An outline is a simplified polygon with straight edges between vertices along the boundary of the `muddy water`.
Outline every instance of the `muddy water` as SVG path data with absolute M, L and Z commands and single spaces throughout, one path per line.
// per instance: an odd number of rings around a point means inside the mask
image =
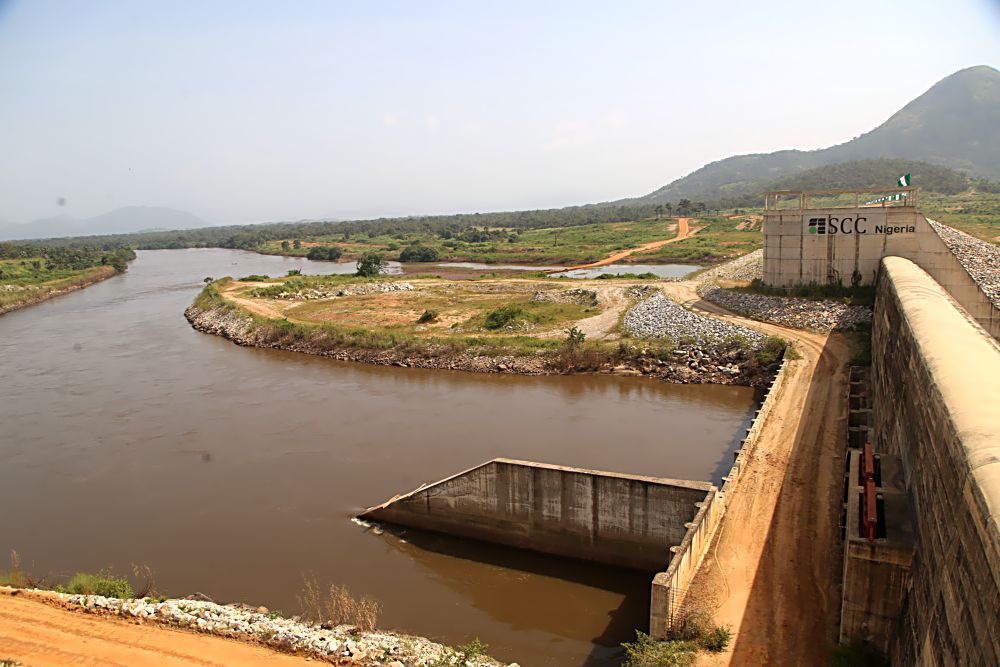
M 709 386 L 673 386 L 650 380 L 583 376 L 530 378 L 349 365 L 293 353 L 248 349 L 192 330 L 182 316 L 206 276 L 328 271 L 329 264 L 224 250 L 142 251 L 127 274 L 0 319 L 0 554 L 16 548 L 30 571 L 58 576 L 110 566 L 127 573 L 131 563 L 149 564 L 166 593 L 201 591 L 220 601 L 245 600 L 294 613 L 304 571 L 378 598 L 384 608 L 379 624 L 457 644 L 479 636 L 496 656 L 530 665 L 606 664 L 621 655 L 614 647 L 646 622 L 648 576 L 433 536 L 374 534 L 349 520 L 363 507 L 496 456 L 695 479 L 718 478 L 753 407 L 750 389 Z

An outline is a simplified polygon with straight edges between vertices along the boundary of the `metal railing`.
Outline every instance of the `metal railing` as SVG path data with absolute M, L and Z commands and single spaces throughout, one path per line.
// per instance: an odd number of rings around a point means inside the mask
M 842 189 L 818 190 L 800 190 L 770 191 L 765 194 L 765 211 L 804 209 L 809 208 L 809 198 L 814 197 L 837 197 L 841 199 L 847 199 L 849 203 L 822 207 L 827 208 L 850 207 L 850 196 L 854 199 L 853 208 L 858 208 L 864 206 L 915 206 L 917 202 L 917 196 L 918 188 L 911 186 L 901 187 Z M 884 200 L 878 203 L 867 203 L 872 198 L 861 196 L 866 194 L 870 195 L 877 194 L 902 195 L 898 200 Z M 780 205 L 783 199 L 787 200 L 793 198 L 798 198 L 798 205 L 782 209 Z

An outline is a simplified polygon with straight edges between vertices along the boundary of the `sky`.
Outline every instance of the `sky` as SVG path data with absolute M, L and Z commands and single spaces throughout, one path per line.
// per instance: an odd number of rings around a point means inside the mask
M 213 224 L 547 208 L 640 196 L 711 162 L 734 154 L 832 146 L 871 129 L 944 76 L 980 63 L 1000 68 L 1000 0 L 771 2 L 432 2 L 353 1 L 307 2 L 193 2 L 0 0 L 0 222 L 19 223 L 56 215 L 88 217 L 127 205 L 167 206 L 191 212 Z

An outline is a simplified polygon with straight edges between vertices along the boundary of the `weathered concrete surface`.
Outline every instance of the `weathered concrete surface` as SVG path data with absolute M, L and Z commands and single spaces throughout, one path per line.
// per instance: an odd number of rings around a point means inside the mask
M 1000 346 L 923 269 L 900 257 L 886 257 L 877 291 L 873 337 L 874 442 L 876 449 L 900 456 L 906 485 L 914 503 L 916 554 L 913 563 L 912 582 L 891 651 L 892 662 L 899 665 L 1000 665 L 1000 413 Z
M 665 567 L 672 557 L 671 547 L 681 544 L 699 507 L 717 493 L 714 487 L 707 483 L 620 474 L 498 458 L 370 509 L 359 518 L 458 535 L 558 555 L 654 572 Z
M 913 551 L 912 511 L 904 489 L 898 456 L 880 455 L 881 481 L 876 490 L 885 508 L 880 521 L 881 534 L 871 542 L 862 535 L 861 522 L 863 483 L 861 472 L 863 452 L 857 450 L 850 452 L 844 557 L 840 642 L 865 641 L 887 654 L 909 588 Z
M 783 287 L 812 283 L 825 284 L 839 282 L 849 286 L 856 271 L 862 285 L 874 284 L 882 257 L 897 256 L 912 260 L 925 270 L 942 286 L 994 337 L 1000 338 L 1000 312 L 962 265 L 924 216 L 911 206 L 885 208 L 876 207 L 772 210 L 765 213 L 764 230 L 764 284 Z M 840 224 L 849 219 L 846 233 L 830 234 L 828 225 L 824 234 L 810 232 L 810 220 L 835 220 Z M 887 228 L 898 230 L 891 233 L 875 232 Z M 855 228 L 854 220 L 863 219 Z

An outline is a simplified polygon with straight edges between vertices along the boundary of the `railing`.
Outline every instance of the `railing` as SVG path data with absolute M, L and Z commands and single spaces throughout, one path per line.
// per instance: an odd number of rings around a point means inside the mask
M 819 190 L 797 190 L 773 191 L 765 193 L 765 211 L 769 211 L 810 208 L 808 200 L 812 197 L 835 197 L 839 200 L 836 205 L 820 207 L 828 208 L 851 207 L 850 200 L 853 195 L 853 208 L 864 206 L 915 206 L 917 202 L 917 196 L 918 188 L 911 186 L 901 187 L 841 189 Z M 885 199 L 878 203 L 869 204 L 871 197 L 861 197 L 866 194 L 871 195 L 876 194 L 903 195 L 897 199 Z M 797 206 L 789 206 L 785 209 L 780 208 L 782 201 L 794 200 L 798 199 Z

